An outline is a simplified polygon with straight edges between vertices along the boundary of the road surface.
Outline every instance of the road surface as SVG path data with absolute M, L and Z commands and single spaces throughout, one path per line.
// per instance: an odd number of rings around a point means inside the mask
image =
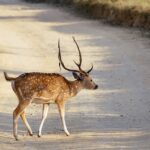
M 43 4 L 31 4 L 16 0 L 0 0 L 0 150 L 14 150 L 18 149 L 27 150 L 93 150 L 105 149 L 114 150 L 149 150 L 150 148 L 150 57 L 150 41 L 147 37 L 142 37 L 140 33 L 136 30 L 107 25 L 97 21 L 88 20 L 75 15 L 73 11 L 69 11 L 56 7 Z M 58 50 L 57 45 L 58 38 L 60 38 L 64 62 L 69 67 L 75 67 L 73 60 L 78 60 L 78 55 L 76 47 L 72 40 L 72 36 L 75 36 L 81 49 L 83 57 L 83 67 L 85 70 L 90 68 L 92 62 L 94 65 L 94 69 L 91 75 L 95 81 L 99 85 L 99 89 L 95 91 L 82 91 L 74 98 L 67 103 L 66 110 L 66 120 L 71 136 L 66 137 L 62 129 L 61 123 L 56 106 L 51 104 L 49 113 L 43 131 L 43 135 L 40 139 L 36 136 L 41 119 L 42 106 L 32 104 L 27 110 L 27 114 L 29 122 L 34 132 L 34 137 L 28 136 L 25 128 L 20 119 L 19 122 L 19 135 L 20 141 L 16 142 L 13 137 L 12 132 L 12 113 L 17 105 L 18 101 L 11 88 L 10 83 L 5 81 L 3 75 L 3 71 L 7 71 L 12 76 L 17 76 L 22 73 L 27 72 L 54 72 L 63 74 L 66 77 L 73 80 L 72 74 L 63 70 L 59 70 L 57 54 Z

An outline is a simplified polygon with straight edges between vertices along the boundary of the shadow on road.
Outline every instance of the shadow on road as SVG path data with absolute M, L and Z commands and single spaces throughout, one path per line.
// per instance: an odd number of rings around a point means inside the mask
M 134 47 L 130 41 L 134 37 L 125 37 L 123 33 L 130 32 L 126 29 L 123 31 L 115 27 L 105 26 L 103 24 L 70 15 L 68 11 L 63 11 L 51 6 L 48 7 L 42 4 L 36 5 L 32 4 L 21 3 L 18 8 L 13 7 L 14 12 L 17 10 L 24 13 L 18 16 L 4 15 L 6 14 L 0 15 L 0 20 L 19 21 L 30 24 L 32 22 L 41 24 L 46 23 L 47 31 L 44 32 L 56 34 L 63 36 L 70 36 L 75 35 L 82 50 L 85 63 L 84 68 L 90 65 L 90 61 L 94 63 L 94 69 L 92 76 L 100 88 L 96 91 L 84 91 L 71 101 L 67 103 L 66 110 L 66 120 L 69 131 L 72 133 L 70 137 L 66 137 L 62 129 L 58 113 L 55 112 L 55 106 L 51 109 L 43 130 L 43 136 L 40 140 L 36 136 L 40 122 L 41 107 L 31 107 L 27 113 L 29 122 L 35 134 L 33 138 L 26 135 L 26 131 L 20 119 L 19 122 L 19 135 L 22 140 L 19 142 L 15 142 L 12 136 L 12 113 L 14 108 L 8 113 L 4 110 L 7 105 L 13 106 L 9 104 L 18 99 L 13 96 L 12 98 L 10 84 L 5 82 L 2 74 L 0 79 L 1 83 L 1 95 L 0 108 L 4 108 L 0 112 L 0 143 L 3 147 L 3 149 L 8 148 L 13 150 L 17 147 L 25 147 L 25 149 L 35 149 L 39 150 L 48 148 L 53 149 L 72 149 L 80 150 L 83 149 L 91 150 L 106 149 L 139 149 L 139 144 L 141 149 L 149 150 L 149 138 L 150 140 L 149 127 L 150 120 L 149 113 L 149 104 L 147 98 L 149 96 L 146 90 L 135 66 L 126 54 L 127 48 L 130 52 Z M 5 46 L 0 51 L 0 55 L 6 54 L 10 56 L 5 58 L 12 58 L 12 55 L 16 55 L 13 60 L 18 59 L 17 63 L 22 63 L 23 55 L 22 53 L 28 50 L 22 47 L 17 47 Z M 26 70 L 26 67 L 30 67 L 30 70 L 35 68 L 31 65 L 36 62 L 27 63 L 27 66 L 21 65 L 17 68 L 11 69 L 12 61 L 10 61 L 9 66 L 6 62 L 0 69 L 0 74 L 5 71 L 16 76 L 22 73 Z M 48 61 L 43 65 L 45 67 L 39 67 L 40 63 L 44 61 L 45 57 L 44 58 L 37 55 L 36 51 L 34 51 L 36 54 L 31 53 L 37 61 L 37 67 L 41 72 L 47 67 Z M 68 51 L 68 49 L 63 52 L 63 58 L 67 61 L 66 64 L 71 66 L 70 62 L 66 59 L 73 59 L 69 56 L 74 53 Z M 63 75 L 69 78 L 73 78 L 71 74 L 65 72 Z M 64 46 L 72 50 L 72 46 L 69 42 Z M 30 57 L 23 62 L 25 63 L 34 59 Z M 42 41 L 43 37 L 38 39 L 35 44 Z M 30 53 L 33 49 L 31 48 L 26 56 L 30 56 Z M 39 36 L 36 32 L 33 37 Z M 0 5 L 4 3 L 4 1 L 0 1 Z M 9 146 L 13 143 L 13 147 Z M 128 47 L 129 42 L 131 47 Z

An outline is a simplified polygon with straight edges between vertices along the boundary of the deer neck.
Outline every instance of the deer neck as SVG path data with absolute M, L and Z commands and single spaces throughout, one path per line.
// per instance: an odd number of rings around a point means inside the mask
M 72 97 L 76 95 L 83 89 L 81 81 L 75 80 L 76 81 L 71 81 L 70 84 L 70 90 L 71 88 L 70 93 Z

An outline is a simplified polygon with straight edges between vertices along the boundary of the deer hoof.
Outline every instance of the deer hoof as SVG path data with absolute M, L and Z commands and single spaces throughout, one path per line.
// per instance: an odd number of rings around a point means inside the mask
M 33 133 L 29 133 L 29 136 L 33 136 Z
M 18 141 L 19 141 L 19 140 L 18 136 L 15 136 L 15 140 Z
M 66 136 L 70 136 L 70 133 L 69 132 L 65 132 L 66 134 Z
M 37 138 L 41 138 L 41 135 L 38 134 L 37 136 L 39 137 Z
M 33 136 L 33 133 L 28 131 L 28 135 L 31 136 Z

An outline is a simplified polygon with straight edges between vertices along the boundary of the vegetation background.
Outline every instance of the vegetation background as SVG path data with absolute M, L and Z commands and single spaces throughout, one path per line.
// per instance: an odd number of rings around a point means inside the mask
M 53 3 L 57 3 L 63 5 L 70 5 L 76 8 L 79 12 L 88 16 L 95 19 L 105 19 L 106 21 L 111 23 L 114 24 L 126 26 L 143 28 L 148 29 L 150 29 L 150 0 L 26 0 L 24 1 L 33 2 L 40 2 Z

